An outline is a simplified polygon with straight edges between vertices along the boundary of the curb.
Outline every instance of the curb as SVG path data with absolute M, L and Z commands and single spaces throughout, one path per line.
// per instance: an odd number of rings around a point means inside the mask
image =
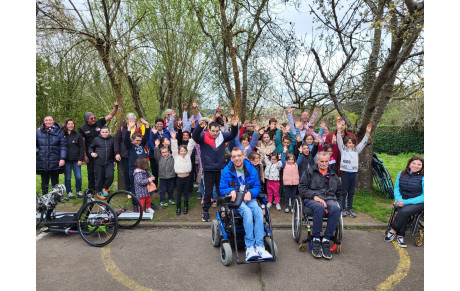
M 143 221 L 136 227 L 143 228 L 202 228 L 207 229 L 205 228 L 210 228 L 211 222 L 151 222 Z M 371 224 L 348 224 L 344 225 L 344 229 L 386 229 L 388 224 L 379 224 L 373 223 Z M 272 225 L 274 229 L 291 229 L 291 223 L 276 223 Z

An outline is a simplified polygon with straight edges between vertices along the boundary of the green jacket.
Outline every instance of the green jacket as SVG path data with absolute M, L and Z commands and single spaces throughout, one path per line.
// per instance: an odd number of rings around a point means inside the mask
M 282 142 L 282 131 L 278 129 L 276 132 L 275 141 L 275 148 L 274 152 L 280 154 L 283 152 L 284 148 L 284 146 Z M 290 132 L 288 132 L 289 136 L 291 140 L 291 144 L 289 145 L 288 150 L 290 153 L 294 153 L 294 147 L 296 142 L 296 138 L 295 135 Z

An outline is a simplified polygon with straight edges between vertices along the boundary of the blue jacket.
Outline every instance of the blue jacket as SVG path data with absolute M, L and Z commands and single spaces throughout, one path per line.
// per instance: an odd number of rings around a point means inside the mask
M 195 127 L 195 128 L 192 134 L 192 137 L 195 142 L 200 145 L 201 156 L 202 166 L 204 171 L 219 171 L 223 169 L 226 165 L 225 156 L 225 142 L 230 141 L 236 137 L 238 133 L 238 126 L 232 126 L 231 132 L 220 132 L 221 137 L 220 136 L 216 139 L 212 139 L 209 132 L 203 132 L 203 128 L 199 125 Z M 216 147 L 215 143 L 220 137 L 223 141 Z
M 145 149 L 145 147 L 150 136 L 150 130 L 146 130 L 141 143 L 139 147 L 134 146 L 134 145 L 131 141 L 130 137 L 131 135 L 130 131 L 126 130 L 125 131 L 124 136 L 124 140 L 123 141 L 125 145 L 128 152 L 128 159 L 129 169 L 134 170 L 135 168 L 135 163 L 136 159 L 141 158 L 146 158 L 149 156 Z
M 67 157 L 67 141 L 63 131 L 61 127 L 58 123 L 54 123 L 54 127 L 50 132 L 46 132 L 44 128 L 44 124 L 42 124 L 36 133 L 36 170 L 39 175 L 44 172 L 53 171 L 59 171 L 63 173 L 64 167 L 59 167 L 59 160 L 65 160 Z
M 403 201 L 403 205 L 424 203 L 424 176 L 416 173 L 407 173 L 401 177 L 401 171 L 397 178 L 394 189 L 394 193 L 395 201 L 401 200 Z
M 239 191 L 240 187 L 235 168 L 233 162 L 229 162 L 227 166 L 222 170 L 219 190 L 221 195 L 229 194 L 232 190 Z M 249 191 L 252 195 L 251 194 L 252 199 L 256 198 L 259 195 L 261 188 L 259 181 L 258 172 L 249 160 L 244 159 L 244 165 L 243 165 L 245 180 L 246 187 L 246 191 Z
M 154 158 L 154 153 L 155 143 L 154 143 L 156 139 L 159 139 L 164 136 L 168 138 L 168 140 L 172 140 L 171 139 L 170 131 L 165 127 L 163 129 L 163 135 L 157 132 L 156 136 L 153 132 L 150 132 L 150 135 L 148 141 L 149 158 Z M 160 147 L 161 149 L 161 146 Z

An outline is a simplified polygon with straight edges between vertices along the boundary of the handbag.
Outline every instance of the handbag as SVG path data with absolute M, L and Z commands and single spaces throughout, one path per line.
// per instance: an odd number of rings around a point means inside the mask
M 155 184 L 152 182 L 151 182 L 147 185 L 147 189 L 149 193 L 155 191 L 157 189 Z

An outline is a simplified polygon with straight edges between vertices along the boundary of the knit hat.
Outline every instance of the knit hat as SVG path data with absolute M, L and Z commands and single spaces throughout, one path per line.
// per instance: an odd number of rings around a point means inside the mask
M 84 119 L 86 123 L 87 123 L 89 119 L 91 116 L 96 116 L 91 112 L 86 112 L 84 115 Z

